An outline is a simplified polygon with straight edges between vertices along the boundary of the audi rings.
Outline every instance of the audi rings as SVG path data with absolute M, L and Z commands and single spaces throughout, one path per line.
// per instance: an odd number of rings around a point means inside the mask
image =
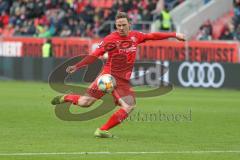
M 191 87 L 189 86 L 196 87 L 203 87 L 207 88 L 209 87 L 218 88 L 222 86 L 224 82 L 225 78 L 225 72 L 223 67 L 218 63 L 200 63 L 196 62 L 192 63 L 188 62 L 185 62 L 181 64 L 178 71 L 178 79 L 181 85 L 185 87 Z

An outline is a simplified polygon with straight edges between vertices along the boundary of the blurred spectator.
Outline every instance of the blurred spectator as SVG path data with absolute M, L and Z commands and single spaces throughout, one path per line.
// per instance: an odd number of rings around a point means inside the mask
M 2 27 L 3 28 L 7 26 L 9 22 L 9 16 L 6 11 L 2 11 L 0 17 L 0 27 Z
M 14 31 L 15 31 L 14 27 L 11 23 L 9 24 L 3 29 L 2 34 L 3 37 L 12 37 L 14 35 Z
M 10 3 L 8 0 L 0 0 L 0 13 L 8 11 Z
M 210 20 L 207 20 L 200 28 L 200 30 L 197 36 L 197 40 L 212 40 L 212 38 L 213 30 L 212 25 Z
M 210 20 L 207 20 L 201 27 L 205 29 L 208 35 L 209 34 L 212 38 L 213 30 L 212 24 Z
M 225 26 L 219 38 L 221 40 L 233 40 L 234 38 L 234 33 L 233 30 L 234 32 L 233 28 L 230 28 L 229 25 L 225 25 Z
M 51 39 L 47 39 L 43 44 L 42 49 L 42 57 L 44 58 L 48 58 L 52 56 L 52 48 Z
M 128 12 L 129 19 L 130 18 L 131 19 L 132 27 L 133 30 L 140 30 L 141 28 L 142 27 L 138 25 L 140 24 L 136 24 L 140 21 L 141 21 L 142 18 L 140 14 L 139 13 L 138 9 L 135 9 Z
M 94 39 L 94 34 L 90 24 L 88 24 L 86 28 L 85 34 L 82 36 L 87 37 L 93 37 Z
M 147 4 L 147 9 L 146 7 L 147 10 L 153 12 L 151 11 L 155 10 L 157 3 L 158 3 L 157 0 L 149 0 Z
M 173 23 L 172 18 L 170 14 L 169 6 L 165 4 L 164 8 L 161 12 L 160 14 L 157 18 L 158 21 L 159 19 L 160 23 L 160 30 L 163 31 L 171 31 L 175 30 L 174 24 Z
M 74 4 L 74 9 L 76 12 L 78 14 L 82 12 L 84 7 L 85 7 L 86 3 L 85 4 L 84 0 L 77 0 Z
M 240 26 L 239 24 L 235 31 L 235 35 L 234 36 L 236 40 L 240 41 Z
M 234 15 L 233 20 L 235 28 L 237 28 L 237 27 L 240 23 L 240 0 L 235 0 L 234 3 Z
M 198 34 L 196 39 L 199 40 L 212 40 L 212 38 L 207 32 L 204 28 L 200 30 Z
M 151 13 L 146 10 L 141 10 L 141 14 L 140 14 L 142 18 L 142 21 L 153 21 L 153 18 Z
M 71 36 L 72 33 L 70 29 L 66 24 L 64 27 L 63 25 L 63 29 L 60 33 L 60 37 L 67 37 Z
M 122 8 L 123 6 L 123 10 L 121 11 L 126 12 L 127 12 L 131 10 L 133 7 L 133 5 L 131 1 L 129 0 L 124 0 L 123 4 Z

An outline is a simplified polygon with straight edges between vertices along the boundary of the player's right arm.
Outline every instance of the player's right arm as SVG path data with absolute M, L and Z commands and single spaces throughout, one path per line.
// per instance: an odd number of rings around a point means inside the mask
M 173 32 L 158 32 L 148 33 L 144 33 L 138 32 L 139 43 L 140 43 L 150 40 L 161 40 L 169 38 L 176 38 L 177 40 L 184 41 L 186 40 L 186 38 L 185 34 Z
M 71 66 L 68 66 L 66 70 L 67 73 L 73 73 L 79 69 L 83 67 L 93 63 L 97 58 L 98 60 L 98 57 L 103 55 L 105 53 L 104 42 L 102 41 L 98 46 L 96 50 L 90 55 L 86 56 L 86 57 L 76 64 Z

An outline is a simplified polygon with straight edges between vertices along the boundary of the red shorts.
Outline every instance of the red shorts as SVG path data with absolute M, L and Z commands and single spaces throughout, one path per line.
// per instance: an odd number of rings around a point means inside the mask
M 116 105 L 120 105 L 119 100 L 119 99 L 124 97 L 131 96 L 135 103 L 135 95 L 133 90 L 132 89 L 131 85 L 130 85 L 128 80 L 125 80 L 120 78 L 114 77 L 116 81 L 116 87 L 111 93 L 114 98 L 114 101 Z M 98 77 L 102 75 L 103 73 L 96 78 L 88 88 L 86 92 L 88 93 L 86 94 L 97 99 L 99 99 L 105 95 L 106 93 L 98 89 L 97 82 Z

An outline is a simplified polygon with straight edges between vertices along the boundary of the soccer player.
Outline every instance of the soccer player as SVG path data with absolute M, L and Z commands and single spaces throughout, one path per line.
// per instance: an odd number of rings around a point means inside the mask
M 100 75 L 105 74 L 109 74 L 113 75 L 116 81 L 116 87 L 112 93 L 116 104 L 121 107 L 110 117 L 108 121 L 95 131 L 94 135 L 97 137 L 106 138 L 114 137 L 108 130 L 116 126 L 126 119 L 135 106 L 135 98 L 134 93 L 131 88 L 129 81 L 132 71 L 135 60 L 136 55 L 137 45 L 146 41 L 151 40 L 160 40 L 170 38 L 175 38 L 181 41 L 185 41 L 185 35 L 180 33 L 163 33 L 159 32 L 153 33 L 144 33 L 130 30 L 130 22 L 127 14 L 123 12 L 119 12 L 116 16 L 115 21 L 116 31 L 106 36 L 95 51 L 91 55 L 86 57 L 75 65 L 67 67 L 66 72 L 73 73 L 82 67 L 92 63 L 106 52 L 108 52 L 108 58 L 106 62 Z M 55 97 L 52 101 L 53 106 L 54 105 L 67 102 L 71 102 L 72 104 L 81 106 L 82 107 L 87 107 L 91 106 L 94 102 L 102 97 L 105 93 L 98 89 L 97 84 L 97 78 L 88 88 L 85 95 L 69 94 Z

